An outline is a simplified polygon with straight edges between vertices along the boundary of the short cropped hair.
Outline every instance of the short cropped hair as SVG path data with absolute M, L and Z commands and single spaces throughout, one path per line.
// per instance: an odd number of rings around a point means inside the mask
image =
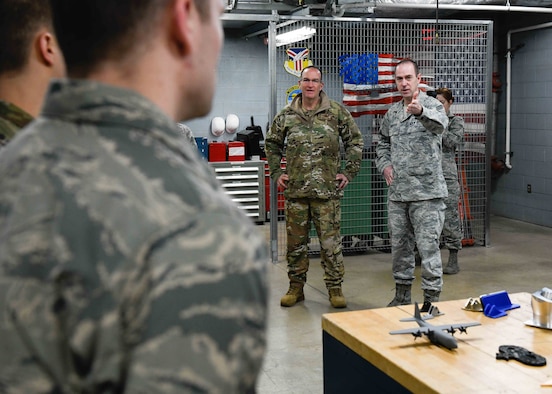
M 415 71 L 415 73 L 416 77 L 419 73 L 419 67 L 417 63 L 414 60 L 407 58 L 399 61 L 396 65 L 395 70 L 399 65 L 409 63 L 413 64 Z
M 0 74 L 11 72 L 16 72 L 22 69 L 26 66 L 29 59 L 29 55 L 35 34 L 42 28 L 46 28 L 53 31 L 52 18 L 49 1 L 47 0 L 0 0 L 0 35 L 3 39 L 0 45 Z
M 69 77 L 84 77 L 88 75 L 102 62 L 106 60 L 120 60 L 129 55 L 138 46 L 148 43 L 148 35 L 171 0 L 51 0 L 53 14 L 54 26 L 60 47 L 64 56 Z M 209 15 L 209 1 L 203 0 L 194 0 L 195 5 L 201 17 L 205 20 Z
M 320 72 L 321 79 L 323 74 L 321 69 L 313 65 L 311 65 L 301 70 L 301 77 L 302 77 L 305 71 L 309 69 L 313 69 L 318 70 L 319 74 Z

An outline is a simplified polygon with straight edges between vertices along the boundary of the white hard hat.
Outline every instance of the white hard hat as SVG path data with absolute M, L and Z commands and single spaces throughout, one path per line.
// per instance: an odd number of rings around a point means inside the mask
M 232 134 L 236 132 L 239 126 L 239 119 L 237 115 L 233 114 L 228 114 L 226 118 L 226 132 Z
M 211 126 L 211 133 L 215 136 L 220 136 L 224 133 L 225 129 L 225 122 L 223 118 L 221 117 L 215 117 L 212 119 Z

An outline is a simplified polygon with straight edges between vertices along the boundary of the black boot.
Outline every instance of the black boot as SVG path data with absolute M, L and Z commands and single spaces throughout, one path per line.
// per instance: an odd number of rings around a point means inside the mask
M 422 307 L 419 312 L 427 312 L 431 309 L 432 303 L 432 302 L 436 302 L 439 301 L 440 291 L 434 290 L 424 290 L 424 302 Z
M 411 285 L 401 284 L 397 283 L 395 288 L 396 292 L 394 299 L 387 305 L 388 307 L 402 305 L 406 305 L 411 304 Z
M 441 292 L 437 290 L 424 290 L 424 302 L 430 302 L 430 303 L 439 301 L 439 297 Z
M 449 275 L 458 273 L 459 272 L 459 268 L 457 254 L 458 256 L 458 250 L 450 250 L 449 253 L 449 259 L 447 265 L 444 267 L 443 272 L 445 274 L 449 274 Z

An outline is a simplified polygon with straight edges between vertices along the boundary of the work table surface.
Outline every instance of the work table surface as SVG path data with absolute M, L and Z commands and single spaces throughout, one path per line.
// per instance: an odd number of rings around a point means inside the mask
M 414 305 L 346 312 L 329 313 L 322 316 L 322 326 L 323 330 L 412 392 L 427 393 L 519 393 L 552 392 L 552 330 L 530 327 L 524 323 L 532 320 L 531 293 L 516 293 L 509 295 L 512 304 L 519 304 L 520 308 L 507 310 L 507 316 L 494 319 L 486 317 L 483 313 L 463 310 L 467 299 L 434 303 L 442 314 L 428 321 L 431 325 L 442 325 L 453 323 L 481 322 L 481 326 L 468 327 L 467 334 L 457 332 L 453 335 L 458 341 L 458 348 L 451 350 L 431 344 L 426 336 L 416 338 L 412 335 L 390 335 L 388 331 L 416 327 L 416 321 L 401 323 L 400 319 L 411 317 L 414 312 Z M 548 364 L 543 367 L 528 366 L 514 360 L 495 360 L 500 345 L 512 345 L 521 346 L 546 358 Z

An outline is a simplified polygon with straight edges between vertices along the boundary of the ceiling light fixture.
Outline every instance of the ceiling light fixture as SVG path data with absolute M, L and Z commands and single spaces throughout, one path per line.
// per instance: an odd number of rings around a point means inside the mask
M 309 27 L 301 27 L 301 28 L 277 35 L 276 38 L 276 46 L 279 47 L 285 45 L 291 44 L 296 42 L 306 40 L 312 37 L 316 34 L 316 29 Z

